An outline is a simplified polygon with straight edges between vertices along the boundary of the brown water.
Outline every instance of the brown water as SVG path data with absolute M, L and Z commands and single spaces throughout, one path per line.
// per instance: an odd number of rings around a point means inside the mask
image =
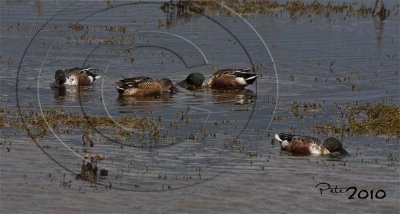
M 49 109 L 63 109 L 77 115 L 121 117 L 133 116 L 159 122 L 161 139 L 154 141 L 146 137 L 150 130 L 129 130 L 132 135 L 125 137 L 111 130 L 97 127 L 76 127 L 69 133 L 55 130 L 44 139 L 32 140 L 26 130 L 13 127 L 2 127 L 1 162 L 1 213 L 28 212 L 42 213 L 67 212 L 224 212 L 228 213 L 311 212 L 325 212 L 334 213 L 363 212 L 399 213 L 399 139 L 369 134 L 350 136 L 335 136 L 343 139 L 345 147 L 352 155 L 341 160 L 318 157 L 296 157 L 281 152 L 278 144 L 271 144 L 273 133 L 284 132 L 310 135 L 323 139 L 313 128 L 314 123 L 343 123 L 336 113 L 336 105 L 385 102 L 399 105 L 399 16 L 393 13 L 385 22 L 369 17 L 348 17 L 344 19 L 342 14 L 325 17 L 301 17 L 293 21 L 286 13 L 276 17 L 257 15 L 246 17 L 247 23 L 237 16 L 198 16 L 176 19 L 167 27 L 162 25 L 168 16 L 159 9 L 161 2 L 132 3 L 114 2 L 112 8 L 104 1 L 74 3 L 46 1 L 1 1 L 1 107 L 6 118 L 15 119 L 19 116 L 7 112 L 40 113 Z M 252 62 L 257 65 L 259 77 L 256 84 L 248 87 L 246 91 L 234 92 L 207 90 L 194 93 L 181 88 L 177 94 L 156 99 L 119 99 L 112 84 L 123 76 L 148 76 L 156 78 L 167 77 L 178 83 L 190 72 L 200 72 L 210 76 L 214 67 L 249 67 Z M 57 69 L 88 65 L 101 69 L 102 78 L 90 87 L 78 89 L 70 87 L 63 91 L 54 91 L 49 86 Z M 109 175 L 98 179 L 96 184 L 74 178 L 81 171 L 82 159 L 87 154 L 104 154 L 107 158 L 97 166 L 109 170 Z M 387 195 L 382 199 L 349 199 L 350 193 L 336 194 L 326 191 L 321 195 L 316 185 L 321 182 L 344 188 L 354 186 L 361 190 L 373 191 L 384 190 Z M 292 102 L 309 102 L 321 104 L 323 109 L 314 113 L 305 113 L 303 120 L 293 115 L 289 110 Z M 89 128 L 94 147 L 82 147 L 82 133 Z M 68 27 L 70 23 L 79 23 L 86 27 L 78 32 Z

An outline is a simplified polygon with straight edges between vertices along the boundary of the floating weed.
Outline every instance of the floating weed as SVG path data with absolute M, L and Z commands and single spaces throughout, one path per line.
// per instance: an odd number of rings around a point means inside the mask
M 81 172 L 77 177 L 83 180 L 86 180 L 94 182 L 97 178 L 98 176 L 98 169 L 97 164 L 101 161 L 106 159 L 106 156 L 101 154 L 98 154 L 94 155 L 86 155 L 82 163 Z M 101 169 L 100 172 L 100 176 L 108 176 L 108 170 L 104 169 Z
M 105 29 L 103 29 L 107 32 L 119 32 L 126 33 L 127 29 L 127 27 L 125 26 L 119 25 L 115 25 L 117 26 L 105 26 Z
M 318 103 L 313 103 L 311 102 L 305 103 L 294 102 L 290 104 L 289 110 L 293 115 L 297 117 L 300 116 L 304 116 L 299 113 L 303 112 L 313 112 L 311 113 L 319 112 L 323 111 L 322 105 Z
M 74 24 L 69 25 L 69 28 L 74 29 L 72 30 L 78 31 L 82 30 L 86 27 L 83 25 L 78 23 L 74 23 Z
M 344 113 L 340 113 L 339 118 L 344 119 L 345 124 L 341 126 L 334 124 L 329 123 L 322 125 L 315 124 L 314 127 L 317 131 L 325 134 L 340 133 L 350 135 L 359 135 L 371 133 L 377 135 L 385 135 L 389 137 L 396 137 L 400 136 L 400 108 L 398 105 L 381 102 L 375 105 L 369 103 L 361 105 L 357 104 L 350 104 L 340 107 L 339 110 L 342 109 L 346 112 Z
M 394 156 L 391 152 L 388 156 L 388 161 L 391 162 L 396 162 L 397 160 L 396 156 Z
M 379 103 L 378 105 L 374 106 L 370 104 L 359 106 L 354 106 L 352 105 L 348 106 L 350 113 L 347 118 L 348 125 L 352 132 L 360 134 L 370 132 L 380 135 L 381 134 L 386 134 L 392 136 L 400 136 L 400 107 L 396 105 L 392 104 Z M 357 116 L 365 116 L 368 118 L 362 119 L 357 119 Z
M 6 119 L 3 115 L 0 115 L 0 127 L 10 127 L 12 122 L 11 122 L 7 120 Z
M 132 49 L 127 49 L 122 53 L 126 54 L 131 62 L 132 63 L 133 63 L 135 59 L 133 54 L 131 50 Z
M 324 2 L 316 0 L 311 2 L 295 1 L 279 2 L 275 1 L 255 0 L 241 1 L 243 0 L 223 0 L 222 3 L 241 15 L 260 14 L 274 16 L 284 13 L 289 13 L 290 17 L 293 19 L 300 16 L 319 16 L 328 17 L 332 14 L 345 14 L 345 17 L 352 16 L 369 16 L 373 17 L 378 16 L 382 21 L 388 18 L 391 12 L 398 13 L 398 7 L 395 7 L 391 10 L 385 8 L 383 1 L 379 0 L 376 0 L 374 8 L 363 4 L 357 7 L 356 3 L 350 3 L 332 4 L 332 2 Z M 189 13 L 198 14 L 206 13 L 210 15 L 233 15 L 232 11 L 224 9 L 218 2 L 206 0 L 195 1 L 189 0 L 171 0 L 162 5 L 161 9 L 168 14 L 175 14 L 179 17 L 186 17 Z
M 108 176 L 108 170 L 104 169 L 101 169 L 100 172 L 100 176 Z
M 258 153 L 256 152 L 248 152 L 248 156 L 252 158 L 259 156 L 258 155 Z
M 7 61 L 8 66 L 9 65 L 12 65 L 14 63 L 14 59 L 13 61 L 12 57 L 9 57 Z
M 280 115 L 275 115 L 273 118 L 274 121 L 284 121 L 285 119 L 285 117 Z
M 75 115 L 70 112 L 58 109 L 49 109 L 47 110 L 43 110 L 43 115 L 36 112 L 25 112 L 22 114 L 25 124 L 20 121 L 11 120 L 6 118 L 2 115 L 0 115 L 0 127 L 7 127 L 11 126 L 17 128 L 21 128 L 25 125 L 29 127 L 32 137 L 42 139 L 47 137 L 49 128 L 50 128 L 57 132 L 69 133 L 76 128 L 81 127 L 84 129 L 82 138 L 84 142 L 88 142 L 88 147 L 93 145 L 90 141 L 90 136 L 93 131 L 91 127 L 96 127 L 114 130 L 116 133 L 126 136 L 126 129 L 137 130 L 160 130 L 156 122 L 143 118 L 137 118 L 130 116 L 126 116 L 114 119 L 106 116 Z M 125 129 L 121 128 L 122 125 Z

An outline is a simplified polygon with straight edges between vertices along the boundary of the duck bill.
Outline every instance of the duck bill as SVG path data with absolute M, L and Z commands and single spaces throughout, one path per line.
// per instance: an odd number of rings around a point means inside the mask
M 350 156 L 350 154 L 344 149 L 340 151 L 341 156 Z
M 172 86 L 170 89 L 170 93 L 173 94 L 177 93 L 179 91 L 177 87 L 176 86 Z
M 55 81 L 49 86 L 52 88 L 59 88 L 60 84 L 59 85 L 59 81 Z
M 175 84 L 182 87 L 185 87 L 187 84 L 186 80 L 182 80 L 184 81 L 180 81 L 179 83 Z M 174 85 L 174 87 L 175 87 L 175 86 Z

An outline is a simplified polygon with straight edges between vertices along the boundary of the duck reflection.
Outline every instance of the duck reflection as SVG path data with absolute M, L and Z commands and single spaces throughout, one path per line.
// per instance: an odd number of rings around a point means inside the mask
M 66 88 L 64 85 L 63 87 L 53 88 L 52 89 L 54 93 L 54 99 L 58 99 L 62 98 L 61 99 L 65 97 L 66 95 Z
M 80 87 L 61 86 L 56 88 L 51 88 L 54 94 L 54 99 L 61 101 L 83 102 L 87 102 L 89 99 L 89 95 L 87 95 L 95 92 L 92 88 L 82 86 Z
M 181 0 L 177 1 L 170 1 L 166 2 L 161 6 L 161 10 L 166 14 L 166 16 L 165 20 L 159 20 L 158 28 L 164 28 L 168 29 L 176 25 L 178 25 L 179 20 L 185 20 L 183 21 L 187 22 L 195 18 L 197 18 L 202 17 L 199 15 L 204 13 L 205 9 L 196 4 L 195 2 L 191 1 L 184 1 Z
M 230 103 L 242 105 L 243 104 L 249 104 L 254 102 L 256 98 L 256 94 L 251 90 L 247 89 L 239 90 L 220 90 L 212 89 L 211 92 L 211 96 L 212 102 L 217 103 Z
M 148 106 L 152 106 L 157 105 L 161 103 L 164 103 L 170 100 L 173 94 L 165 92 L 160 94 L 160 96 L 155 98 L 153 97 L 146 97 L 126 96 L 118 96 L 117 101 L 117 103 L 121 106 L 144 106 L 144 107 Z

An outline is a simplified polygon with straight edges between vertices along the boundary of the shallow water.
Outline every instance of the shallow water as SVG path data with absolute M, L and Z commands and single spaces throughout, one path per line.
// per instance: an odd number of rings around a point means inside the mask
M 6 112 L 40 113 L 49 109 L 62 109 L 77 115 L 121 117 L 130 116 L 145 118 L 158 124 L 160 138 L 154 140 L 149 136 L 154 130 L 129 130 L 130 135 L 99 127 L 77 127 L 68 131 L 53 130 L 43 139 L 32 140 L 24 129 L 2 126 L 1 163 L 1 207 L 4 212 L 27 212 L 48 213 L 60 210 L 67 212 L 235 212 L 340 212 L 371 212 L 392 213 L 399 212 L 399 139 L 371 134 L 348 136 L 336 135 L 343 140 L 345 147 L 352 155 L 343 159 L 292 156 L 280 151 L 279 144 L 270 143 L 275 132 L 284 132 L 311 135 L 322 139 L 326 138 L 313 129 L 313 123 L 344 122 L 337 115 L 337 105 L 384 102 L 399 105 L 399 31 L 398 14 L 393 14 L 383 22 L 370 17 L 348 17 L 344 20 L 342 14 L 325 17 L 302 17 L 292 20 L 285 14 L 276 17 L 256 15 L 245 18 L 256 32 L 238 16 L 198 16 L 176 19 L 167 27 L 162 25 L 168 16 L 159 9 L 161 2 L 133 3 L 115 2 L 113 8 L 107 8 L 107 2 L 47 2 L 1 1 L 1 107 L 6 118 L 15 119 L 18 115 Z M 124 76 L 168 77 L 177 83 L 192 72 L 200 72 L 210 76 L 215 67 L 250 67 L 252 61 L 256 66 L 259 79 L 245 91 L 224 91 L 206 90 L 193 92 L 181 88 L 177 94 L 154 99 L 120 98 L 112 84 Z M 64 90 L 53 90 L 49 86 L 54 79 L 54 70 L 87 65 L 99 68 L 103 77 L 92 86 L 79 88 L 68 87 Z M 74 178 L 80 173 L 83 159 L 86 154 L 103 154 L 108 158 L 97 165 L 109 171 L 109 176 L 100 177 L 96 184 Z M 382 199 L 348 199 L 350 194 L 321 193 L 315 186 L 322 181 L 343 188 L 352 186 L 369 191 L 385 190 L 387 196 Z M 304 112 L 304 118 L 297 117 L 289 111 L 292 102 L 321 104 L 322 109 L 315 112 Z M 91 129 L 90 137 L 95 147 L 82 146 L 82 133 Z M 78 22 L 86 27 L 76 32 L 68 26 Z

